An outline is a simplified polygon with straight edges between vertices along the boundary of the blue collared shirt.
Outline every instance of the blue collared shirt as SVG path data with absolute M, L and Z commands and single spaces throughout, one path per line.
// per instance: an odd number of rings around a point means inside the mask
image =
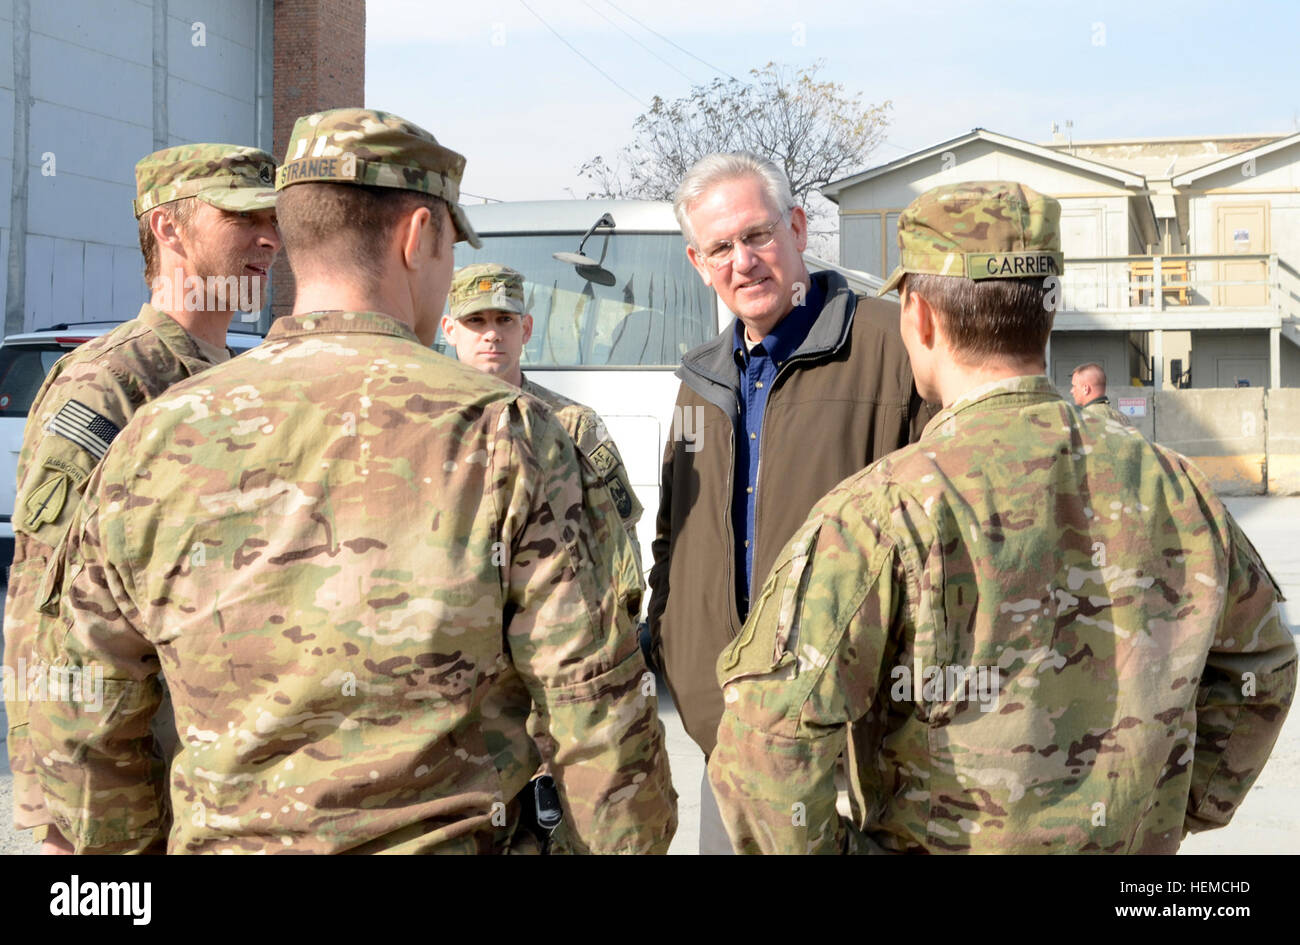
M 736 594 L 741 620 L 747 616 L 752 583 L 754 528 L 763 419 L 769 393 L 781 367 L 802 344 L 825 303 L 824 281 L 811 278 L 805 304 L 796 307 L 760 342 L 750 350 L 745 342 L 744 326 L 738 318 L 734 323 L 733 354 L 739 373 L 738 403 L 739 417 L 736 433 L 735 469 L 732 512 L 737 570 Z

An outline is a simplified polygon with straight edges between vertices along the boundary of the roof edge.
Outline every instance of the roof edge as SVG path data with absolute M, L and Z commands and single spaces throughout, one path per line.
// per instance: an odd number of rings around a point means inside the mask
M 845 189 L 917 162 L 945 149 L 962 145 L 978 139 L 1027 153 L 1041 159 L 1048 160 L 1115 180 L 1128 187 L 1144 187 L 1147 181 L 1144 176 L 1093 160 L 1066 154 L 1019 139 L 977 127 L 968 133 L 911 153 L 884 164 L 833 182 L 819 189 L 823 196 L 838 204 L 837 196 Z
M 1200 179 L 1220 172 L 1243 163 L 1253 158 L 1262 156 L 1300 143 L 1300 131 L 1234 154 L 1216 161 L 1194 168 L 1172 179 L 1171 184 L 1175 187 L 1185 187 Z

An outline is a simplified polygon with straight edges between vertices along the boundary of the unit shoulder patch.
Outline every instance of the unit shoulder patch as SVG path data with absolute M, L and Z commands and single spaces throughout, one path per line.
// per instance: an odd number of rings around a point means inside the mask
M 70 477 L 65 473 L 55 471 L 41 482 L 25 499 L 23 522 L 26 528 L 35 530 L 44 524 L 51 524 L 57 521 L 66 501 Z
M 618 477 L 611 475 L 606 479 L 606 483 L 621 518 L 626 519 L 631 515 L 633 506 L 631 497 Z
M 617 460 L 608 445 L 602 443 L 589 453 L 589 458 L 599 474 L 603 477 L 607 476 L 617 467 Z
M 89 477 L 89 473 L 74 463 L 55 457 L 45 457 L 41 463 L 44 467 L 67 474 L 75 484 L 79 485 Z

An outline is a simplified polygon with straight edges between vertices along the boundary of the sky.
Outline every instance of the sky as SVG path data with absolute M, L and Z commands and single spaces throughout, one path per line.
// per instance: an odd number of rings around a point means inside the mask
M 980 127 L 1037 143 L 1051 140 L 1051 123 L 1071 121 L 1074 140 L 1246 133 L 1286 133 L 1300 130 L 1300 3 L 1108 2 L 948 2 L 902 3 L 747 0 L 367 0 L 366 104 L 414 120 L 467 158 L 463 202 L 584 197 L 590 188 L 577 169 L 596 154 L 611 158 L 632 139 L 633 122 L 655 95 L 673 100 L 720 76 L 742 77 L 771 61 L 800 68 L 824 60 L 819 78 L 840 83 L 868 103 L 892 102 L 886 140 L 865 162 L 873 167 Z

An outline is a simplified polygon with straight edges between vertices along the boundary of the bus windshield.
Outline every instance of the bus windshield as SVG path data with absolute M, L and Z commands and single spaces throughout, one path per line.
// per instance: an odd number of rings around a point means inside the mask
M 553 252 L 574 252 L 582 233 L 482 235 L 483 248 L 476 250 L 461 242 L 455 246 L 455 267 L 487 262 L 502 263 L 524 274 L 526 307 L 533 318 L 533 332 L 522 358 L 522 366 L 569 368 L 677 367 L 683 354 L 717 334 L 715 296 L 689 264 L 680 233 L 616 233 L 597 233 L 586 242 L 585 255 L 601 262 L 597 272 L 554 259 Z M 455 356 L 439 332 L 438 349 Z

